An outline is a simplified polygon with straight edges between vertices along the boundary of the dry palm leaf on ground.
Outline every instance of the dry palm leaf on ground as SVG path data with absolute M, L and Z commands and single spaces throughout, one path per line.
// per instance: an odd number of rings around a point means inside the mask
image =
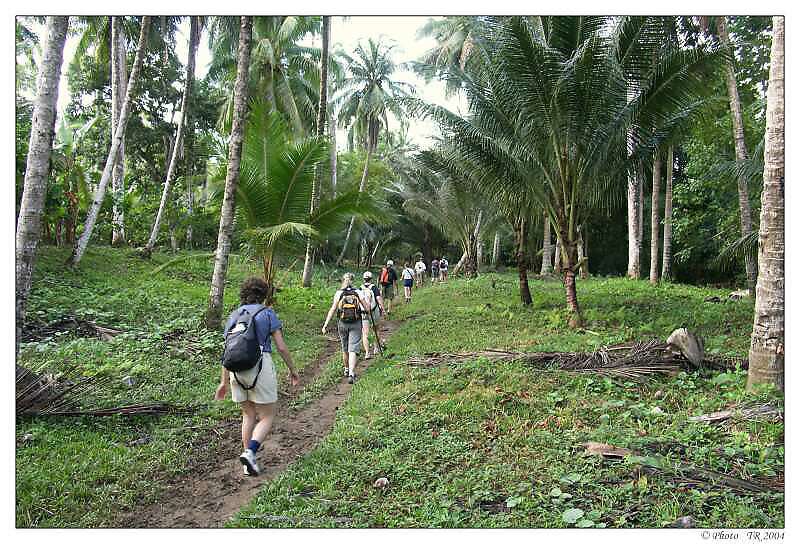
M 682 354 L 676 351 L 673 345 L 657 340 L 651 340 L 646 342 L 629 343 L 605 347 L 593 352 L 524 352 L 497 350 L 488 350 L 452 354 L 442 353 L 431 353 L 408 359 L 406 364 L 418 367 L 431 367 L 461 363 L 479 358 L 484 358 L 496 361 L 520 361 L 538 368 L 564 370 L 572 372 L 588 372 L 615 377 L 640 379 L 659 374 L 673 374 L 683 370 L 693 370 L 700 367 L 718 370 L 733 369 L 738 364 L 743 366 L 747 361 L 730 358 L 705 356 L 700 365 L 695 365 Z

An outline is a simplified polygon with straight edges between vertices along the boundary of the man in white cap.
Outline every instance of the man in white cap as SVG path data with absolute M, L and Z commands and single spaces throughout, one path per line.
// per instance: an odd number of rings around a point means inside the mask
M 382 313 L 384 313 L 382 296 L 378 288 L 372 282 L 372 273 L 366 270 L 363 274 L 364 282 L 360 290 L 362 299 L 365 301 L 370 309 L 369 312 L 362 312 L 362 340 L 364 348 L 365 359 L 369 359 L 378 353 L 377 336 L 372 354 L 370 354 L 369 345 L 369 333 L 373 323 L 376 327 Z

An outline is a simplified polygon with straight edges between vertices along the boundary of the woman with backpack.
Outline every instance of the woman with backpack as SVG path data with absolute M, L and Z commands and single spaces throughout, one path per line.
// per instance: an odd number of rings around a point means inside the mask
M 256 453 L 270 431 L 273 423 L 278 390 L 275 370 L 271 355 L 271 340 L 275 341 L 275 346 L 289 370 L 292 387 L 299 385 L 299 378 L 290 353 L 282 337 L 282 324 L 272 307 L 263 304 L 268 293 L 268 285 L 262 278 L 252 277 L 243 282 L 240 289 L 241 306 L 230 315 L 225 328 L 225 349 L 220 383 L 215 394 L 216 401 L 224 399 L 230 387 L 232 400 L 242 406 L 242 441 L 245 451 L 238 457 L 243 466 L 245 475 L 256 476 L 261 472 L 256 460 Z
M 372 273 L 366 270 L 363 275 L 364 282 L 361 288 L 361 296 L 370 308 L 370 312 L 363 313 L 362 318 L 362 339 L 365 352 L 365 359 L 369 359 L 373 356 L 377 355 L 379 350 L 377 332 L 375 344 L 372 355 L 370 355 L 369 344 L 369 337 L 370 327 L 374 326 L 376 330 L 381 316 L 384 312 L 383 300 L 379 289 L 372 282 Z
M 398 279 L 397 274 L 393 267 L 393 260 L 388 260 L 385 266 L 382 268 L 379 279 L 381 286 L 383 303 L 385 311 L 385 315 L 389 315 L 391 311 L 391 306 L 395 295 L 396 285 Z
M 358 290 L 353 287 L 353 274 L 347 273 L 343 276 L 341 288 L 337 290 L 333 298 L 333 302 L 322 327 L 322 335 L 326 334 L 329 323 L 335 311 L 338 318 L 337 329 L 341 343 L 345 373 L 348 378 L 348 383 L 354 383 L 356 378 L 355 368 L 362 339 L 362 312 L 369 310 L 369 306 L 363 299 Z
M 406 303 L 410 302 L 411 298 L 411 292 L 414 282 L 414 277 L 415 273 L 414 269 L 410 268 L 409 263 L 405 261 L 401 276 L 403 281 L 405 298 Z

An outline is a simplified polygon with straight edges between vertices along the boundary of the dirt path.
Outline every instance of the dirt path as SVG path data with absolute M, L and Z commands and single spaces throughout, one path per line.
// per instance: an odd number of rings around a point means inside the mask
M 278 413 L 271 433 L 263 445 L 258 458 L 262 473 L 259 477 L 244 476 L 237 456 L 241 453 L 240 418 L 221 422 L 209 432 L 208 449 L 191 452 L 187 472 L 170 481 L 158 502 L 137 510 L 122 513 L 114 526 L 125 527 L 177 528 L 220 527 L 254 497 L 262 485 L 282 472 L 287 466 L 313 449 L 332 430 L 337 409 L 344 403 L 352 386 L 343 381 L 325 392 L 323 396 L 297 411 L 290 410 L 286 404 L 292 399 L 282 396 L 278 405 Z M 304 369 L 301 375 L 301 386 L 305 387 L 315 381 L 331 358 L 338 355 L 338 341 L 331 341 L 315 362 Z M 381 338 L 385 341 L 397 330 L 401 322 L 389 321 L 380 323 Z M 359 361 L 359 373 L 363 373 L 372 361 Z

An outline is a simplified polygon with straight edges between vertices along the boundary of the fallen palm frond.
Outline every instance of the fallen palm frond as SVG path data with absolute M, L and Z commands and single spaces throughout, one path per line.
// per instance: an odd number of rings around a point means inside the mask
M 85 406 L 87 399 L 91 399 L 94 393 L 110 385 L 115 378 L 107 375 L 81 376 L 73 372 L 63 371 L 58 374 L 35 372 L 30 369 L 16 365 L 15 391 L 16 416 L 67 416 L 154 415 L 189 412 L 194 409 L 177 407 L 164 403 L 137 404 L 114 407 L 91 408 Z
M 779 421 L 783 419 L 783 411 L 776 407 L 770 404 L 760 404 L 741 407 L 732 407 L 731 409 L 690 417 L 688 421 L 712 423 L 724 423 L 730 420 L 773 421 Z
M 658 374 L 673 374 L 685 369 L 692 370 L 698 368 L 681 354 L 676 352 L 670 344 L 656 340 L 644 342 L 629 343 L 606 347 L 594 352 L 522 352 L 498 350 L 488 350 L 450 354 L 444 353 L 432 353 L 408 359 L 406 364 L 418 367 L 431 367 L 462 363 L 480 358 L 501 362 L 519 361 L 542 369 L 563 370 L 573 372 L 590 372 L 615 377 L 639 379 Z M 699 366 L 717 370 L 736 368 L 737 364 L 744 365 L 745 361 L 732 358 L 714 357 L 707 356 Z
M 73 331 L 82 336 L 87 337 L 96 336 L 105 341 L 108 341 L 123 331 L 100 325 L 92 321 L 73 316 L 65 316 L 46 324 L 26 326 L 23 330 L 21 337 L 22 342 L 29 342 L 34 341 L 68 331 Z

